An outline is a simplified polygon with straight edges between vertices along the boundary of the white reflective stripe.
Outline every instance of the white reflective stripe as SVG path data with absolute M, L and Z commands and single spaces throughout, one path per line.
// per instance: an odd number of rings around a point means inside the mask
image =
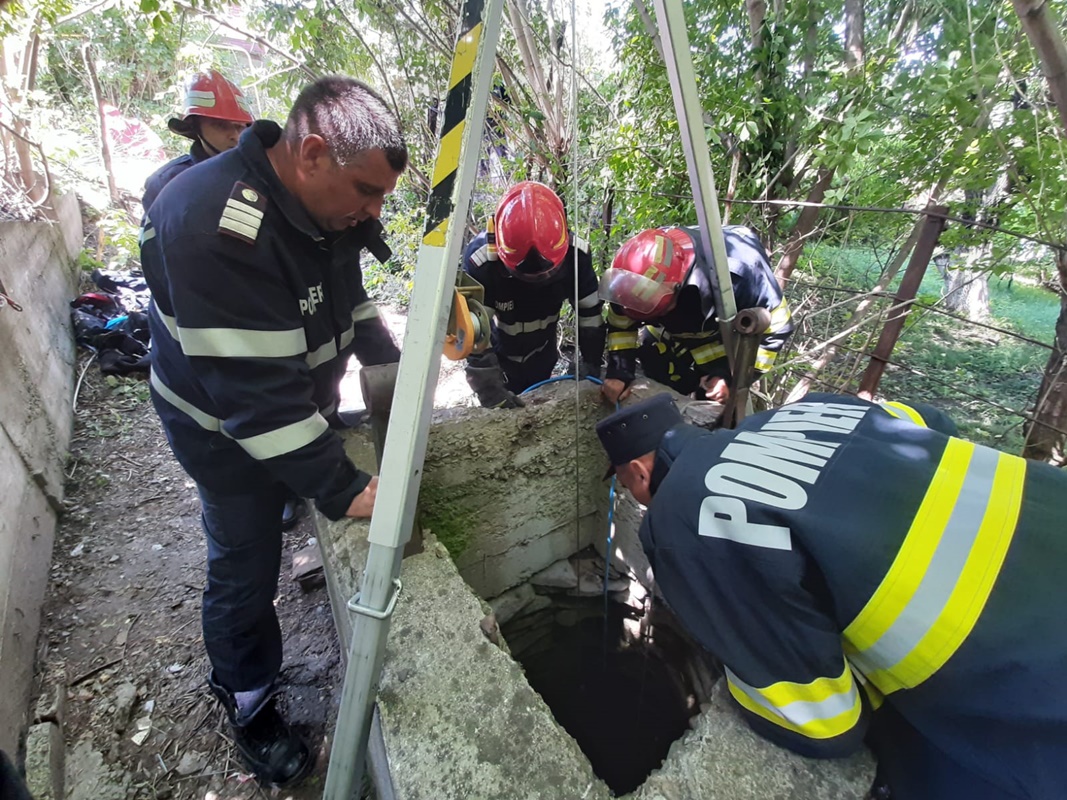
M 337 356 L 338 352 L 337 344 L 334 340 L 330 340 L 315 350 L 307 354 L 307 361 L 309 368 L 313 369 L 331 360 Z
M 352 327 L 347 330 L 339 337 L 338 348 L 339 348 L 338 352 L 342 351 L 351 344 L 355 336 L 354 327 L 354 322 Z
M 202 356 L 232 358 L 283 358 L 306 353 L 306 340 L 303 328 L 275 331 L 263 331 L 233 328 L 188 328 L 179 326 L 177 330 L 183 353 L 188 356 Z
M 578 308 L 593 308 L 601 303 L 598 292 L 594 292 L 578 300 Z
M 328 423 L 318 411 L 303 420 L 256 436 L 235 440 L 247 453 L 258 460 L 265 460 L 293 452 L 312 443 L 328 429 Z
M 544 350 L 549 343 L 547 340 L 541 346 L 523 356 L 508 355 L 507 358 L 511 361 L 518 363 L 523 363 L 530 358 Z
M 372 301 L 365 301 L 354 308 L 352 312 L 352 318 L 353 322 L 363 321 L 375 318 L 380 316 L 379 310 Z
M 591 315 L 585 316 L 579 315 L 578 320 L 578 327 L 584 327 L 597 328 L 602 325 L 602 318 L 598 315 Z
M 235 94 L 234 98 L 238 106 L 243 110 L 251 115 L 251 106 L 249 102 L 246 97 L 240 94 Z
M 489 247 L 488 244 L 484 244 L 471 254 L 470 259 L 471 262 L 476 265 L 481 265 L 490 259 Z
M 143 246 L 148 241 L 156 237 L 156 233 L 154 229 L 151 225 L 146 225 L 140 229 L 139 241 L 139 245 Z
M 588 240 L 578 236 L 573 236 L 573 243 L 576 248 L 577 249 L 587 253 L 589 252 L 589 244 Z
M 559 314 L 557 313 L 545 318 L 536 320 L 507 323 L 497 322 L 497 328 L 499 331 L 509 335 L 515 335 L 543 330 L 558 322 Z
M 163 323 L 175 341 L 179 341 L 179 332 L 176 320 L 173 316 L 164 314 L 158 307 L 158 305 L 154 305 L 157 315 Z
M 152 386 L 163 399 L 171 405 L 194 420 L 199 425 L 206 430 L 216 432 L 223 432 L 221 420 L 204 412 L 179 396 L 166 386 L 158 376 L 153 368 L 150 372 L 150 382 Z
M 199 90 L 189 90 L 186 94 L 186 105 L 200 107 L 213 107 L 216 103 L 216 98 L 214 92 Z
M 858 694 L 854 680 L 849 682 L 849 687 L 846 691 L 833 694 L 821 701 L 817 702 L 799 700 L 779 706 L 774 705 L 757 689 L 744 682 L 728 668 L 724 667 L 725 673 L 731 684 L 755 703 L 795 727 L 803 728 L 816 721 L 832 719 L 853 709 L 858 701 Z

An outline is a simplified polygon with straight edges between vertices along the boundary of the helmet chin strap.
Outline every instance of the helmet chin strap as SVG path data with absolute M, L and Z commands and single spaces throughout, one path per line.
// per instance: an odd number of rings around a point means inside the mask
M 203 136 L 198 133 L 198 140 L 207 152 L 210 157 L 220 154 L 222 152 L 210 144 Z

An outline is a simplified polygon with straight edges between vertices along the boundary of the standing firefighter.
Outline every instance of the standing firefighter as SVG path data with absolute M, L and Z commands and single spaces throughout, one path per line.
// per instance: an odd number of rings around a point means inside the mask
M 729 364 L 721 335 L 713 291 L 712 266 L 702 257 L 697 227 L 647 229 L 624 243 L 600 281 L 600 297 L 611 304 L 608 315 L 608 368 L 602 389 L 605 399 L 613 403 L 625 397 L 639 357 L 646 375 L 686 395 L 722 402 L 728 397 Z M 766 252 L 753 230 L 738 226 L 727 226 L 723 231 L 737 309 L 763 307 L 771 313 L 771 322 L 757 354 L 756 368 L 760 373 L 769 369 L 793 329 L 788 305 L 772 273 Z
M 282 639 L 274 604 L 282 549 L 281 512 L 288 489 L 313 500 L 329 519 L 371 516 L 379 480 L 355 468 L 334 431 L 338 382 L 352 353 L 365 365 L 397 361 L 400 354 L 363 286 L 359 258 L 365 248 L 381 258 L 388 254 L 377 217 L 408 160 L 398 122 L 378 95 L 356 80 L 331 75 L 302 90 L 283 129 L 271 121 L 257 121 L 233 149 L 173 180 L 149 210 L 142 234 L 141 257 L 153 297 L 150 318 L 153 343 L 152 398 L 176 457 L 198 486 L 207 541 L 207 584 L 203 599 L 203 637 L 212 668 L 208 683 L 228 713 L 240 757 L 262 780 L 284 786 L 299 779 L 313 763 L 313 752 L 276 711 L 273 699 L 282 657 Z
M 177 176 L 192 166 L 236 146 L 240 135 L 253 121 L 250 106 L 240 89 L 216 70 L 195 74 L 187 83 L 185 95 L 185 112 L 181 118 L 173 118 L 168 121 L 170 131 L 194 141 L 189 153 L 174 159 L 164 165 L 147 179 L 141 205 L 146 213 L 164 186 Z
M 464 269 L 485 287 L 485 302 L 494 314 L 491 351 L 467 358 L 467 380 L 483 407 L 510 408 L 523 405 L 516 395 L 537 382 L 549 378 L 558 360 L 558 322 L 564 299 L 574 304 L 576 267 L 578 272 L 578 347 L 581 357 L 580 375 L 600 376 L 605 336 L 601 302 L 597 295 L 597 281 L 586 243 L 569 232 L 562 202 L 548 186 L 529 181 L 516 184 L 503 196 L 488 229 L 473 240 L 464 254 Z
M 821 395 L 746 418 L 737 429 L 712 433 L 685 424 L 667 393 L 611 414 L 596 429 L 620 480 L 648 510 L 639 534 L 661 594 L 695 638 L 724 662 L 729 691 L 754 731 L 783 746 L 808 757 L 845 757 L 867 740 L 879 760 L 880 779 L 899 800 L 996 800 L 1063 797 L 1067 743 L 1067 646 L 1062 615 L 1067 603 L 1067 536 L 1062 511 L 1067 475 L 1052 467 L 972 444 L 930 427 L 938 418 L 894 403 L 883 407 L 847 396 Z

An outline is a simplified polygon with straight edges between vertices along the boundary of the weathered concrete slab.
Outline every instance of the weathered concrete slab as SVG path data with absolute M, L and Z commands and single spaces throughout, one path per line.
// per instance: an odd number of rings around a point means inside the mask
M 70 252 L 76 239 L 80 249 L 81 225 L 76 198 L 70 197 L 57 200 L 58 223 L 0 223 L 0 275 L 10 295 L 25 308 L 21 314 L 9 308 L 0 309 L 0 340 L 3 344 L 0 362 L 0 721 L 0 747 L 13 754 L 20 731 L 25 726 L 40 610 L 46 587 L 54 534 L 56 509 L 62 501 L 65 463 L 72 422 L 71 396 L 74 383 L 74 347 L 70 329 L 68 304 L 75 288 L 75 275 Z
M 405 589 L 391 632 L 379 694 L 379 707 L 397 795 L 402 800 L 441 800 L 445 798 L 520 798 L 554 800 L 561 798 L 606 798 L 610 796 L 571 737 L 557 725 L 540 697 L 528 685 L 520 667 L 506 654 L 487 641 L 478 624 L 486 612 L 457 573 L 446 552 L 439 545 L 404 561 Z
M 866 750 L 848 759 L 820 760 L 804 758 L 782 749 L 755 734 L 744 721 L 729 699 L 723 680 L 715 686 L 710 707 L 697 718 L 696 728 L 674 743 L 662 768 L 652 774 L 642 787 L 631 796 L 634 800 L 800 800 L 863 800 L 871 788 L 875 772 L 875 760 Z

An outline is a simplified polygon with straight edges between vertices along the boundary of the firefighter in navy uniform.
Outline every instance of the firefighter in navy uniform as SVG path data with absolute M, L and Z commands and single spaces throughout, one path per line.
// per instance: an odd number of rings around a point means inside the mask
M 494 315 L 491 350 L 467 359 L 467 380 L 482 406 L 511 408 L 524 405 L 517 395 L 535 383 L 549 378 L 558 360 L 558 321 L 563 301 L 574 302 L 576 257 L 578 274 L 578 348 L 581 360 L 579 375 L 600 378 L 605 336 L 601 302 L 597 295 L 597 280 L 586 243 L 569 232 L 562 202 L 548 186 L 528 181 L 516 184 L 501 198 L 488 230 L 473 239 L 464 253 L 463 269 L 485 287 L 485 302 Z
M 146 181 L 142 204 L 143 210 L 147 212 L 163 187 L 175 177 L 191 167 L 236 146 L 240 135 L 253 121 L 250 105 L 240 89 L 216 70 L 195 74 L 186 85 L 183 116 L 169 119 L 168 127 L 171 131 L 193 141 L 189 153 L 169 161 L 150 176 Z
M 725 664 L 729 691 L 756 732 L 807 757 L 840 757 L 854 752 L 865 738 L 879 760 L 880 777 L 897 800 L 989 800 L 1063 797 L 1067 742 L 1067 645 L 1062 614 L 1067 604 L 1067 532 L 1062 513 L 1067 473 L 964 441 L 924 425 L 921 410 L 879 406 L 847 396 L 820 395 L 745 419 L 737 429 L 711 433 L 685 424 L 667 393 L 615 412 L 596 427 L 620 480 L 648 510 L 639 534 L 660 592 L 688 630 Z
M 712 266 L 702 257 L 697 227 L 673 227 L 645 230 L 624 243 L 600 281 L 600 298 L 611 304 L 607 318 L 608 367 L 601 393 L 610 404 L 626 398 L 638 358 L 646 375 L 686 395 L 722 402 L 728 397 L 729 366 L 722 340 L 712 286 Z M 789 308 L 770 268 L 768 257 L 755 232 L 743 226 L 726 226 L 723 231 L 737 309 L 760 307 L 769 310 L 772 319 L 757 353 L 756 368 L 759 374 L 768 370 L 793 330 Z
M 395 362 L 400 353 L 363 286 L 359 258 L 365 248 L 382 260 L 388 257 L 377 216 L 408 160 L 397 121 L 379 96 L 354 79 L 331 75 L 302 90 L 284 127 L 260 120 L 242 135 L 238 147 L 180 175 L 165 187 L 147 215 L 142 234 L 141 258 L 153 298 L 150 320 L 153 342 L 152 397 L 176 458 L 198 485 L 208 546 L 207 583 L 203 599 L 203 634 L 212 669 L 208 684 L 227 710 L 241 757 L 262 780 L 283 786 L 298 780 L 314 762 L 310 748 L 284 721 L 272 702 L 282 657 L 282 639 L 274 606 L 282 544 L 280 521 L 287 488 L 312 499 L 330 519 L 371 516 L 378 482 L 352 465 L 330 423 L 336 423 L 338 382 L 352 353 L 365 365 Z

